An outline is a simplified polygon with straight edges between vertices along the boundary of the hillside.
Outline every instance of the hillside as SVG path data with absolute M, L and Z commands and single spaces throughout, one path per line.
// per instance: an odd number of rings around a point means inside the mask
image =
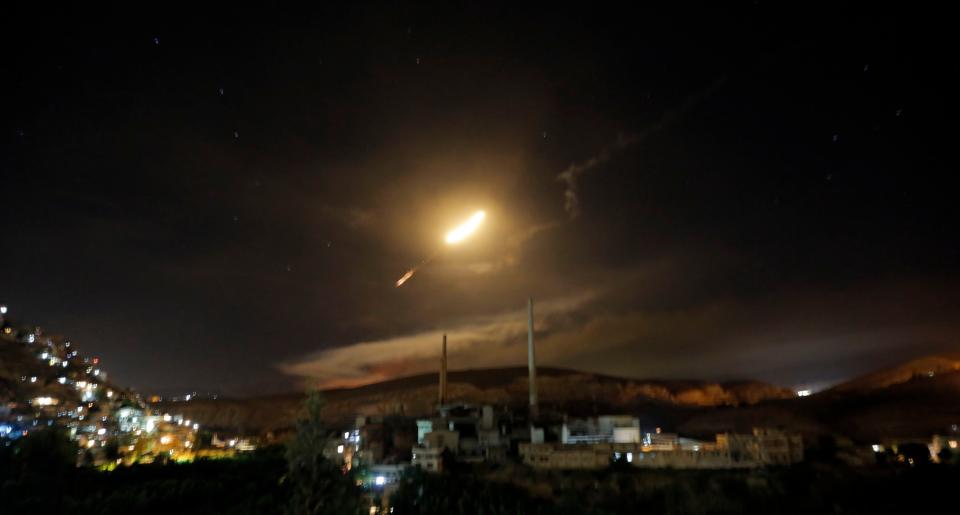
M 831 390 L 835 392 L 866 392 L 908 382 L 917 377 L 932 377 L 941 374 L 960 370 L 960 360 L 942 356 L 927 356 L 906 362 L 897 366 L 863 375 L 835 386 Z
M 960 426 L 960 373 L 953 360 L 936 356 L 915 359 L 898 366 L 867 374 L 811 397 L 777 400 L 735 409 L 715 409 L 696 414 L 681 424 L 680 430 L 692 434 L 705 434 L 721 430 L 747 430 L 752 426 L 762 424 L 789 428 L 810 435 L 839 434 L 864 442 L 873 442 L 891 438 L 927 438 L 934 434 L 948 434 L 955 425 Z
M 746 381 L 720 383 L 691 380 L 637 380 L 556 368 L 538 368 L 538 386 L 542 413 L 558 421 L 563 415 L 586 416 L 609 413 L 628 413 L 638 416 L 644 426 L 664 426 L 688 435 L 708 437 L 720 431 L 747 431 L 756 426 L 782 427 L 813 437 L 828 434 L 844 435 L 863 442 L 909 437 L 926 438 L 933 434 L 945 434 L 960 423 L 960 360 L 947 356 L 926 356 L 855 378 L 811 397 L 797 398 L 788 390 L 762 382 Z M 109 382 L 94 358 L 83 357 L 65 338 L 43 334 L 38 328 L 0 334 L 0 414 L 8 418 L 22 413 L 30 418 L 72 411 L 95 400 L 97 409 L 107 413 L 124 404 L 138 405 L 138 395 Z M 326 390 L 325 418 L 333 426 L 350 426 L 357 415 L 386 415 L 427 416 L 436 412 L 438 374 L 430 373 L 352 388 Z M 302 403 L 303 393 L 240 399 L 194 400 L 189 402 L 163 403 L 153 406 L 162 412 L 180 413 L 208 428 L 255 433 L 291 428 Z M 451 371 L 448 380 L 448 396 L 451 403 L 487 404 L 525 414 L 528 392 L 526 367 Z M 34 406 L 38 398 L 56 399 L 57 408 Z
M 15 410 L 27 407 L 32 399 L 39 397 L 51 397 L 62 400 L 65 404 L 74 407 L 80 403 L 80 396 L 75 388 L 60 382 L 59 377 L 83 374 L 84 363 L 68 363 L 68 367 L 52 366 L 48 360 L 42 359 L 43 353 L 48 352 L 53 356 L 52 349 L 60 340 L 50 339 L 51 345 L 42 345 L 36 344 L 26 345 L 17 341 L 12 337 L 0 337 L 0 404 Z
M 0 334 L 0 420 L 15 421 L 20 425 L 44 422 L 64 422 L 73 417 L 104 416 L 110 417 L 116 408 L 126 405 L 135 406 L 139 402 L 134 392 L 119 387 L 108 380 L 107 372 L 100 366 L 98 358 L 83 356 L 71 342 L 61 336 L 44 334 L 39 328 L 21 328 L 16 330 L 7 322 L 5 326 L 12 329 Z
M 714 383 L 702 381 L 636 380 L 554 368 L 542 368 L 537 370 L 540 402 L 544 410 L 576 415 L 609 412 L 635 411 L 653 404 L 665 408 L 692 409 L 706 407 L 747 405 L 771 399 L 791 398 L 794 394 L 786 389 L 759 382 Z M 325 391 L 327 419 L 334 424 L 346 424 L 358 415 L 378 415 L 403 414 L 410 416 L 425 416 L 435 412 L 437 397 L 437 373 L 431 373 L 352 388 Z M 235 399 L 201 400 L 184 403 L 168 403 L 163 409 L 175 409 L 209 427 L 222 427 L 259 432 L 291 426 L 303 395 L 282 395 L 239 400 Z M 507 406 L 522 409 L 528 401 L 527 370 L 523 367 L 457 371 L 449 372 L 448 388 L 450 401 Z
M 953 424 L 960 424 L 960 370 L 954 371 L 951 359 L 930 357 L 914 360 L 897 367 L 872 373 L 811 397 L 798 398 L 785 389 L 759 382 L 712 383 L 700 381 L 668 381 L 627 379 L 567 370 L 546 368 L 539 370 L 538 382 L 543 412 L 584 416 L 608 413 L 630 413 L 639 416 L 643 425 L 663 425 L 689 435 L 708 437 L 721 431 L 747 431 L 756 426 L 780 427 L 800 432 L 811 438 L 829 434 L 844 435 L 862 442 L 908 437 L 927 438 L 933 434 L 946 434 Z M 427 374 L 349 389 L 324 391 L 327 402 L 326 415 L 331 424 L 349 424 L 357 414 L 402 414 L 418 416 L 434 413 L 437 391 L 437 374 Z M 293 394 L 249 399 L 205 400 L 171 404 L 163 408 L 182 412 L 208 426 L 256 432 L 289 427 L 304 396 Z M 449 387 L 451 400 L 507 406 L 525 412 L 527 393 L 526 368 L 513 368 L 450 372 Z

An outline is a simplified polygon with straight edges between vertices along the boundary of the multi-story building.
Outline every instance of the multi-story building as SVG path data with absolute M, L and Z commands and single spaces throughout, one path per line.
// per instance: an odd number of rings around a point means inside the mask
M 624 415 L 616 416 L 609 415 L 593 418 L 565 420 L 561 430 L 561 441 L 565 444 L 623 443 L 640 443 L 640 427 L 638 418 Z
M 754 429 L 753 434 L 718 434 L 715 443 L 684 439 L 665 433 L 662 439 L 652 438 L 639 443 L 601 443 L 585 444 L 523 443 L 518 447 L 523 463 L 536 468 L 551 469 L 596 469 L 608 467 L 614 460 L 623 460 L 637 467 L 658 468 L 744 468 L 774 465 L 786 465 L 802 461 L 804 457 L 801 436 L 768 429 Z

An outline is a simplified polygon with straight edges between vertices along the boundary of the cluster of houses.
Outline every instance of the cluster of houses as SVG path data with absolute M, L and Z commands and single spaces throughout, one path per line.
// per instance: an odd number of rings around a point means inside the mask
M 180 415 L 158 412 L 149 408 L 135 392 L 112 385 L 98 358 L 82 356 L 71 341 L 59 336 L 48 335 L 39 327 L 18 328 L 9 320 L 7 307 L 3 306 L 0 315 L 0 344 L 18 356 L 32 356 L 34 361 L 21 364 L 24 371 L 17 379 L 11 394 L 0 403 L 0 445 L 7 445 L 33 431 L 50 427 L 63 427 L 78 445 L 78 462 L 85 464 L 110 465 L 166 459 L 181 460 L 192 459 L 196 445 L 199 424 Z
M 638 417 L 621 415 L 566 419 L 557 425 L 531 426 L 528 421 L 505 410 L 497 410 L 488 405 L 457 404 L 441 406 L 436 417 L 415 419 L 416 431 L 414 436 L 409 418 L 359 417 L 353 431 L 347 431 L 328 446 L 327 454 L 348 469 L 358 467 L 378 471 L 370 476 L 373 482 L 387 483 L 407 466 L 418 467 L 429 472 L 440 472 L 452 463 L 501 463 L 514 456 L 527 465 L 541 469 L 600 469 L 618 461 L 635 467 L 660 468 L 745 468 L 794 464 L 803 460 L 803 442 L 799 435 L 771 429 L 756 428 L 749 434 L 724 433 L 709 441 L 687 438 L 655 428 L 642 432 Z

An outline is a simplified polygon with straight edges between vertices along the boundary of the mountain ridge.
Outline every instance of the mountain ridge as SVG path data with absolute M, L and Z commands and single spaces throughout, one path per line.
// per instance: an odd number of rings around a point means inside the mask
M 538 392 L 541 405 L 549 410 L 574 414 L 585 414 L 598 410 L 610 412 L 632 410 L 649 403 L 678 407 L 731 406 L 754 404 L 765 400 L 790 398 L 795 394 L 787 389 L 762 382 L 745 380 L 718 382 L 698 380 L 633 379 L 552 367 L 540 367 L 538 371 Z M 438 397 L 438 373 L 428 373 L 355 387 L 323 390 L 326 418 L 333 424 L 347 423 L 358 415 L 384 415 L 429 416 L 435 413 Z M 210 427 L 238 427 L 258 431 L 283 428 L 293 424 L 303 394 L 291 393 L 245 398 L 227 398 L 163 404 L 159 406 L 179 410 Z M 450 371 L 448 375 L 448 398 L 451 403 L 488 404 L 523 411 L 527 403 L 528 385 L 527 367 L 504 367 Z
M 844 393 L 863 392 L 881 389 L 905 383 L 922 376 L 933 377 L 939 374 L 953 372 L 960 370 L 960 360 L 953 357 L 949 354 L 938 354 L 918 357 L 893 366 L 867 373 L 833 386 L 825 392 Z

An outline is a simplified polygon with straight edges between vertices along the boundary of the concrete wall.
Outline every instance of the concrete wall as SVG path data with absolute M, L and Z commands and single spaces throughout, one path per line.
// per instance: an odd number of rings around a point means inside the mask
M 615 458 L 620 456 L 636 467 L 657 468 L 742 468 L 772 465 L 786 465 L 803 461 L 803 448 L 800 436 L 774 431 L 755 431 L 753 435 L 737 434 L 718 434 L 716 443 L 705 443 L 695 449 L 676 446 L 654 446 L 635 443 L 608 443 L 567 445 L 548 443 L 520 443 L 519 452 L 524 463 L 535 468 L 548 469 L 596 469 L 608 467 Z

